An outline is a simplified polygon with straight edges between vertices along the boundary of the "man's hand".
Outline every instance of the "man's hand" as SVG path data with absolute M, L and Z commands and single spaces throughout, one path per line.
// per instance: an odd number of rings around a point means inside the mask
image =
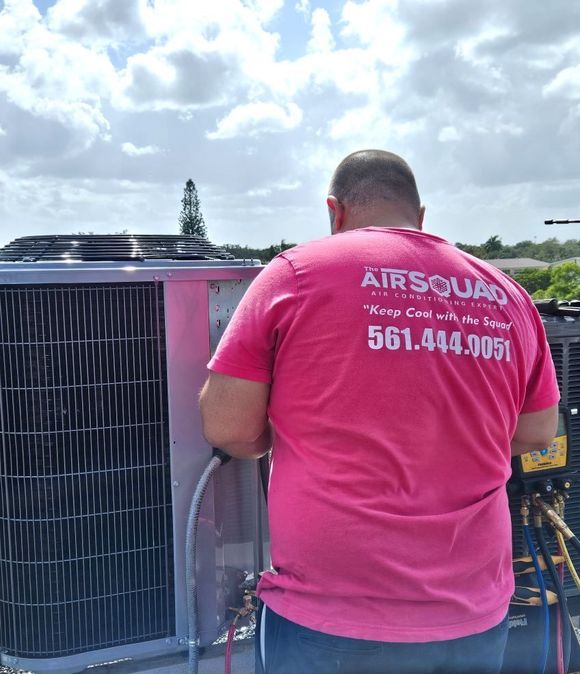
M 200 405 L 204 434 L 209 444 L 220 449 L 237 458 L 258 458 L 270 450 L 272 442 L 272 435 L 267 413 L 270 385 L 211 372 L 200 394 Z

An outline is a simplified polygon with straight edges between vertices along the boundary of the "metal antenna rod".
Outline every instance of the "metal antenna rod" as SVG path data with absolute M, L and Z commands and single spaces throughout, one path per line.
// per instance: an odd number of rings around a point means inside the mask
M 555 219 L 544 220 L 544 225 L 565 224 L 572 224 L 579 223 L 580 225 L 580 220 L 576 219 L 563 219 L 561 220 Z

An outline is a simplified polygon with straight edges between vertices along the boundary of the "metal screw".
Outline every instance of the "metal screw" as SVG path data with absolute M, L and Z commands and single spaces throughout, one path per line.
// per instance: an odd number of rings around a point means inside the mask
M 173 482 L 173 487 L 178 487 L 180 483 L 179 484 L 179 480 L 178 482 L 177 480 Z
M 187 640 L 184 638 L 179 638 L 178 640 L 178 644 L 181 645 L 185 645 Z
M 153 279 L 156 281 L 159 281 L 160 279 L 159 275 L 154 275 Z
M 172 272 L 167 272 L 167 277 L 171 278 L 173 276 Z
M 221 321 L 219 318 L 216 322 L 216 326 L 219 328 L 221 325 Z

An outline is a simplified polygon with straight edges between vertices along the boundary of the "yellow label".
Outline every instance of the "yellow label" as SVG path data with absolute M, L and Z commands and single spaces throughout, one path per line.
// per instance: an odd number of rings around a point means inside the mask
M 555 438 L 553 442 L 546 448 L 542 450 L 535 450 L 521 456 L 522 466 L 523 473 L 528 473 L 558 468 L 562 468 L 566 466 L 567 450 L 567 436 L 563 435 Z

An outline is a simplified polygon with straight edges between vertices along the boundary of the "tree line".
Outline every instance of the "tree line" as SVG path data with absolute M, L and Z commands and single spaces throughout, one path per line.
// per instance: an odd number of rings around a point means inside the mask
M 514 258 L 529 258 L 551 263 L 569 258 L 580 257 L 580 239 L 571 239 L 561 242 L 554 237 L 538 243 L 530 240 L 525 240 L 512 245 L 504 245 L 499 235 L 494 235 L 481 244 L 464 244 L 460 242 L 455 243 L 456 247 L 483 260 Z M 533 268 L 521 269 L 514 273 L 515 278 L 535 299 L 554 297 L 558 299 L 580 299 L 580 266 L 573 261 L 556 266 L 542 269 Z M 181 201 L 182 207 L 178 220 L 181 233 L 207 238 L 207 230 L 200 206 L 200 201 L 195 184 L 190 177 L 185 184 L 184 195 Z M 232 243 L 226 244 L 222 247 L 238 259 L 257 259 L 264 263 L 271 261 L 277 254 L 296 245 L 282 239 L 280 243 L 272 244 L 264 248 L 256 248 Z
M 571 239 L 561 242 L 553 237 L 539 243 L 528 240 L 522 241 L 513 245 L 504 245 L 500 237 L 495 234 L 485 242 L 478 245 L 463 244 L 458 241 L 455 245 L 459 248 L 481 259 L 529 258 L 550 263 L 556 262 L 570 258 L 580 257 L 580 239 Z M 580 299 L 580 267 L 574 260 L 556 266 L 545 268 L 525 268 L 516 271 L 512 274 L 519 284 L 523 286 L 534 299 L 555 298 L 562 300 Z
M 539 243 L 529 240 L 525 240 L 512 245 L 505 245 L 499 236 L 494 235 L 485 242 L 477 245 L 463 244 L 458 241 L 455 245 L 459 248 L 481 259 L 529 258 L 549 262 L 554 262 L 573 257 L 580 257 L 580 239 L 572 239 L 562 242 L 553 237 Z

